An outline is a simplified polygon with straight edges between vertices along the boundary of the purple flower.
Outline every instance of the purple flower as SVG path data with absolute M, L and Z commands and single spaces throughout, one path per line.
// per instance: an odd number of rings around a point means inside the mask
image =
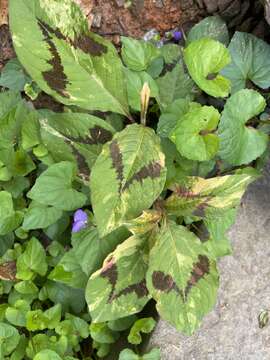
M 182 32 L 180 31 L 174 31 L 173 33 L 173 37 L 175 41 L 180 41 L 182 37 Z
M 78 232 L 84 228 L 86 227 L 88 219 L 87 213 L 81 209 L 78 209 L 74 214 L 73 219 L 72 232 L 74 233 Z

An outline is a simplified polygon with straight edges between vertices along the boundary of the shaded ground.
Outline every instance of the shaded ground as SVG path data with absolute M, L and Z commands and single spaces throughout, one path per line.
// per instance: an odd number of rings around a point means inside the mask
M 239 212 L 237 221 L 230 232 L 230 236 L 233 247 L 233 255 L 224 258 L 219 262 L 220 278 L 221 283 L 217 305 L 214 310 L 204 319 L 203 324 L 199 331 L 191 337 L 187 337 L 179 333 L 172 327 L 163 321 L 159 321 L 158 325 L 150 342 L 151 346 L 157 346 L 161 348 L 162 354 L 161 360 L 270 360 L 270 325 L 260 329 L 258 322 L 258 316 L 262 310 L 270 310 L 270 266 L 269 262 L 270 254 L 270 163 L 265 172 L 264 178 L 251 186 L 246 194 Z

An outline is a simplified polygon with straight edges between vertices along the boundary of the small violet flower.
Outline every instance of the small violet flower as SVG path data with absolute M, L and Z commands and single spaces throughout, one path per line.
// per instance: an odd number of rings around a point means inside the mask
M 74 233 L 78 232 L 84 228 L 86 227 L 88 219 L 87 213 L 81 209 L 78 209 L 74 214 L 73 219 L 72 232 Z
M 174 31 L 173 33 L 173 37 L 175 41 L 180 41 L 182 37 L 182 32 L 180 31 Z

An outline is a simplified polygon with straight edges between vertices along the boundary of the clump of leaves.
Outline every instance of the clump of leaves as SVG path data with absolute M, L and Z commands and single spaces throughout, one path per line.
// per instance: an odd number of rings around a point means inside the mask
M 122 350 L 119 359 L 158 360 L 161 354 L 157 348 L 142 356 L 136 352 L 143 334 L 153 331 L 156 321 L 140 313 L 151 299 L 155 300 L 159 315 L 188 336 L 195 331 L 216 302 L 219 277 L 216 263 L 218 258 L 232 252 L 226 233 L 234 221 L 237 208 L 248 185 L 258 177 L 258 171 L 267 155 L 268 137 L 266 95 L 259 90 L 270 88 L 267 68 L 269 45 L 248 34 L 236 33 L 227 49 L 229 39 L 225 24 L 217 17 L 206 19 L 191 30 L 184 48 L 174 44 L 168 44 L 158 49 L 149 42 L 127 38 L 122 39 L 123 46 L 120 56 L 110 42 L 91 32 L 78 6 L 70 0 L 10 0 L 10 23 L 14 45 L 19 60 L 8 65 L 0 79 L 2 86 L 12 89 L 0 93 L 0 256 L 1 301 L 0 308 L 0 358 L 15 360 L 26 359 L 97 359 L 116 351 L 114 345 L 121 335 L 130 342 L 130 349 Z M 20 94 L 27 84 L 33 84 L 63 104 L 63 113 L 55 113 L 49 109 L 35 110 L 33 103 Z M 22 63 L 23 69 L 16 82 L 10 82 L 9 71 L 18 72 Z

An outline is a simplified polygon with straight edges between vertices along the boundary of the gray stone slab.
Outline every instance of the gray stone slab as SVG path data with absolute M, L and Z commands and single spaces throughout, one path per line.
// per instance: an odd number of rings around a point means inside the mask
M 218 301 L 214 310 L 205 318 L 201 327 L 193 336 L 189 337 L 182 335 L 165 322 L 160 320 L 150 342 L 150 346 L 157 346 L 161 348 L 162 360 L 270 360 L 270 325 L 260 330 L 258 323 L 258 316 L 262 309 L 270 309 L 270 165 L 265 171 L 265 176 L 254 184 L 250 186 L 244 198 L 240 208 L 236 223 L 230 231 L 229 235 L 233 246 L 233 255 L 224 258 L 219 261 L 220 279 L 220 285 Z

